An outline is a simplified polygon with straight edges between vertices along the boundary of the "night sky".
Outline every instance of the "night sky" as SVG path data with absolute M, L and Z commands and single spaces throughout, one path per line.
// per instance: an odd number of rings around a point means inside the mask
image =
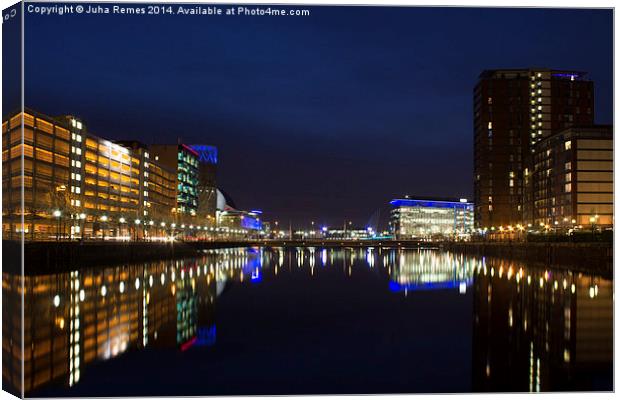
M 142 16 L 98 15 L 26 16 L 25 105 L 50 115 L 69 113 L 82 116 L 91 132 L 110 139 L 137 139 L 147 143 L 175 143 L 179 136 L 184 142 L 211 144 L 219 148 L 218 184 L 244 209 L 263 209 L 266 219 L 306 226 L 313 220 L 320 224 L 342 225 L 345 218 L 362 227 L 380 209 L 384 218 L 389 200 L 402 195 L 472 197 L 473 88 L 482 69 L 540 67 L 588 71 L 595 84 L 595 122 L 612 123 L 612 10 L 585 10 L 337 7 L 299 7 L 312 10 L 310 17 Z

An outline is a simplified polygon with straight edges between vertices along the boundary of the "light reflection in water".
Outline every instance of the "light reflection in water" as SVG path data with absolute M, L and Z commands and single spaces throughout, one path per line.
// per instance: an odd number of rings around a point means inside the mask
M 475 274 L 473 287 L 474 299 L 473 384 L 473 391 L 527 391 L 534 392 L 560 390 L 611 390 L 611 381 L 607 375 L 611 371 L 613 348 L 613 318 L 612 281 L 599 276 L 564 270 L 527 269 L 517 264 L 493 259 L 489 264 L 493 270 L 518 270 L 517 274 Z M 521 280 L 524 273 L 528 278 Z
M 59 379 L 69 386 L 79 384 L 84 365 L 147 347 L 176 347 L 182 352 L 197 346 L 213 346 L 217 344 L 216 303 L 230 285 L 253 285 L 301 270 L 313 279 L 322 279 L 334 270 L 353 280 L 359 274 L 374 274 L 392 296 L 407 296 L 407 301 L 416 301 L 415 292 L 433 290 L 461 293 L 461 301 L 473 301 L 473 391 L 543 391 L 566 386 L 575 372 L 583 370 L 583 365 L 605 364 L 611 361 L 611 282 L 600 277 L 563 271 L 534 269 L 518 263 L 472 257 L 431 250 L 378 248 L 339 249 L 329 248 L 256 248 L 211 250 L 194 259 L 163 261 L 103 268 L 91 268 L 52 275 L 26 277 L 26 350 L 26 392 Z M 17 387 L 20 381 L 17 366 L 21 363 L 19 338 L 11 338 L 3 349 L 5 359 L 13 362 L 3 363 L 3 378 Z M 3 277 L 3 296 L 9 302 L 17 303 L 19 278 L 5 273 Z M 16 335 L 20 332 L 12 319 L 3 313 L 4 333 Z

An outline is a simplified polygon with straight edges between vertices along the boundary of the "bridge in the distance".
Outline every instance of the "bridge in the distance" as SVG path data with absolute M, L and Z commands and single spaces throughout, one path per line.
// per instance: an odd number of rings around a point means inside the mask
M 245 240 L 207 241 L 187 242 L 198 249 L 205 249 L 235 247 L 257 246 L 293 248 L 294 247 L 341 247 L 362 248 L 371 247 L 394 248 L 435 248 L 439 247 L 439 243 L 428 242 L 419 240 L 393 240 L 389 239 L 385 240 L 375 239 L 356 240 L 350 239 L 283 239 L 247 239 Z

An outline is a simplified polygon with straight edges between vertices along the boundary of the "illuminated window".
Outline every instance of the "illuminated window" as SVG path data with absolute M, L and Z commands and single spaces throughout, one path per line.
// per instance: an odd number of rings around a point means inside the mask
M 567 193 L 571 192 L 571 183 L 566 183 L 565 186 L 565 192 Z
M 97 149 L 97 142 L 89 138 L 87 138 L 86 141 L 86 146 L 93 149 Z
M 565 150 L 570 150 L 571 148 L 571 141 L 566 141 L 565 144 Z
M 41 130 L 48 133 L 53 133 L 53 125 L 50 123 L 39 118 L 37 118 L 37 128 Z

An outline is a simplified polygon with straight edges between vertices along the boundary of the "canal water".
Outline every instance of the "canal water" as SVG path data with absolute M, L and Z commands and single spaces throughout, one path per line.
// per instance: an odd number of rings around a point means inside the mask
M 599 276 L 567 270 L 531 266 L 507 260 L 474 257 L 434 250 L 374 248 L 256 248 L 209 250 L 195 258 L 95 268 L 25 278 L 24 387 L 28 396 L 205 395 L 363 393 L 410 393 L 516 391 L 612 390 L 613 316 L 612 281 Z M 21 340 L 18 314 L 3 312 L 3 389 L 20 390 Z M 20 277 L 3 274 L 3 310 L 18 309 L 21 300 Z

